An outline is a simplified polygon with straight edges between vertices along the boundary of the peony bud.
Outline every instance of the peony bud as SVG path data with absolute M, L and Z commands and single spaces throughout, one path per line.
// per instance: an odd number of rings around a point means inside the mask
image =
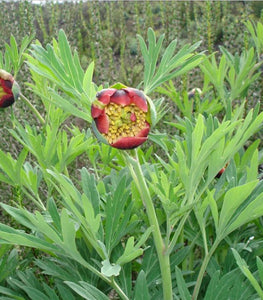
M 0 109 L 5 108 L 12 105 L 15 101 L 15 97 L 16 99 L 19 95 L 19 89 L 18 85 L 15 81 L 12 75 L 7 72 L 4 70 L 0 69 Z M 14 91 L 15 89 L 15 93 Z
M 133 149 L 145 142 L 150 130 L 150 119 L 147 99 L 142 91 L 132 88 L 126 87 L 120 84 L 117 84 L 111 88 L 101 90 L 97 95 L 97 99 L 92 103 L 91 112 L 92 118 L 94 119 L 93 126 L 95 133 L 106 143 L 118 149 Z

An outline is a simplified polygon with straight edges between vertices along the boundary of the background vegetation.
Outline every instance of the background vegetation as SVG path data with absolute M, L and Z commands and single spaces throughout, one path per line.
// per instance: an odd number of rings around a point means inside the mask
M 146 36 L 147 30 L 150 26 L 159 34 L 165 33 L 167 46 L 175 37 L 181 45 L 202 40 L 202 49 L 207 50 L 211 53 L 218 50 L 218 46 L 222 45 L 232 52 L 239 52 L 244 48 L 248 48 L 247 31 L 243 23 L 247 19 L 260 19 L 263 5 L 261 2 L 244 1 L 215 1 L 211 2 L 201 1 L 111 1 L 93 1 L 74 3 L 67 2 L 62 4 L 52 0 L 43 1 L 46 5 L 34 5 L 28 0 L 16 2 L 9 2 L 1 1 L 1 7 L 0 16 L 1 20 L 0 45 L 0 50 L 3 50 L 4 42 L 8 42 L 12 33 L 19 43 L 25 35 L 32 35 L 45 45 L 57 36 L 59 28 L 63 28 L 72 46 L 77 49 L 84 68 L 92 60 L 96 62 L 95 81 L 99 80 L 103 82 L 118 80 L 127 82 L 131 85 L 136 85 L 141 79 L 140 74 L 142 69 L 136 34 Z M 195 81 L 198 76 L 194 76 L 189 82 Z
M 166 46 L 174 39 L 178 38 L 178 48 L 187 43 L 202 41 L 199 49 L 219 54 L 219 46 L 223 46 L 233 54 L 238 54 L 244 49 L 248 49 L 251 39 L 243 22 L 247 20 L 262 20 L 263 3 L 250 1 L 178 1 L 93 1 L 73 3 L 69 2 L 59 3 L 54 0 L 43 1 L 44 5 L 36 5 L 29 1 L 8 2 L 0 0 L 1 9 L 0 14 L 1 25 L 0 38 L 0 52 L 5 50 L 5 42 L 10 43 L 10 36 L 13 35 L 19 46 L 25 35 L 32 36 L 33 40 L 37 39 L 44 45 L 51 42 L 61 28 L 65 31 L 71 46 L 78 51 L 83 69 L 85 69 L 91 61 L 95 62 L 94 82 L 112 84 L 118 80 L 129 86 L 137 86 L 142 79 L 143 73 L 142 59 L 136 35 L 140 34 L 145 38 L 149 27 L 153 28 L 158 35 L 164 33 Z M 199 69 L 195 69 L 175 82 L 176 89 L 181 92 L 188 91 L 203 84 Z M 40 110 L 42 106 L 26 92 L 26 87 L 22 84 L 31 80 L 27 65 L 24 65 L 16 77 L 25 93 Z M 263 97 L 261 77 L 250 91 L 251 96 L 249 100 L 252 106 Z M 9 141 L 9 137 L 3 132 L 0 138 L 0 144 L 5 145 L 6 149 L 16 153 L 16 147 Z M 16 103 L 22 120 L 27 114 L 27 108 L 20 109 L 20 103 Z M 8 122 L 5 116 L 0 114 L 0 125 L 2 126 Z M 176 106 L 168 118 L 170 119 L 178 111 Z

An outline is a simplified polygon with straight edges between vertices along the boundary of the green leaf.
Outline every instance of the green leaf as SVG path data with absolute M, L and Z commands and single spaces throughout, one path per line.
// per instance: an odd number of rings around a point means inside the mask
M 120 265 L 121 266 L 124 264 L 129 262 L 142 255 L 143 253 L 143 249 L 139 248 L 136 244 L 136 246 L 134 246 L 134 237 L 132 236 L 133 237 L 129 237 L 128 241 L 127 241 L 123 255 L 120 257 L 118 259 L 116 263 Z M 151 232 L 147 233 L 150 234 L 150 233 Z
M 94 96 L 96 95 L 96 89 L 93 82 L 92 81 L 94 69 L 94 62 L 91 62 L 88 67 L 84 75 L 83 82 L 83 89 L 86 95 L 88 96 L 90 103 L 94 100 Z
M 56 171 L 48 170 L 48 173 L 52 175 L 55 180 L 55 183 L 53 179 L 52 182 L 62 197 L 63 205 L 69 210 L 80 223 L 84 234 L 91 244 L 97 251 L 101 257 L 105 257 L 100 248 L 98 244 L 98 238 L 96 235 L 96 231 L 98 228 L 100 215 L 95 216 L 93 211 L 83 211 L 83 206 L 85 210 L 93 208 L 89 203 L 83 204 L 82 200 L 90 202 L 85 195 L 82 196 L 81 194 L 67 177 Z M 70 225 L 69 223 L 71 234 L 74 234 L 73 228 L 74 226 L 71 219 Z M 76 251 L 76 247 L 74 247 L 75 251 L 75 256 L 82 261 L 80 257 L 78 252 Z M 63 219 L 67 220 L 66 212 L 63 212 Z M 86 218 L 85 213 L 90 217 L 94 217 L 90 220 Z M 64 230 L 65 237 L 67 237 L 66 228 Z M 70 254 L 70 248 L 69 244 L 67 250 Z M 64 226 L 67 227 L 67 221 L 65 221 Z M 74 238 L 73 237 L 69 238 L 69 240 Z M 94 228 L 91 226 L 95 226 Z
M 92 119 L 90 115 L 90 110 L 91 104 L 95 97 L 98 88 L 92 81 L 94 66 L 93 62 L 89 65 L 85 73 L 81 67 L 79 56 L 76 51 L 72 54 L 69 43 L 64 31 L 60 29 L 58 37 L 58 42 L 53 38 L 53 46 L 48 44 L 45 49 L 38 43 L 32 45 L 31 55 L 27 55 L 28 64 L 33 74 L 33 78 L 36 82 L 34 88 L 34 92 L 40 96 L 46 106 L 51 103 L 55 107 L 59 107 L 66 113 L 67 117 L 72 114 L 85 120 L 91 124 Z M 41 77 L 43 83 L 43 79 L 47 79 L 52 84 L 48 84 L 44 81 L 50 90 L 46 93 L 47 88 L 43 90 L 43 88 L 38 82 Z
M 82 198 L 83 208 L 85 216 L 88 221 L 88 222 L 94 233 L 95 234 L 97 234 L 101 224 L 101 215 L 99 214 L 95 215 L 95 214 L 92 203 L 90 201 L 84 193 L 81 198 Z
M 248 183 L 250 181 L 256 180 L 258 177 L 258 167 L 259 163 L 258 156 L 258 150 L 256 149 L 253 154 L 251 158 L 250 165 L 251 166 L 247 167 L 247 179 Z
M 11 289 L 1 286 L 0 287 L 0 294 L 12 297 L 10 298 L 6 298 L 8 299 L 21 300 L 25 300 L 25 298 L 19 295 L 20 294 L 16 292 Z M 1 299 L 4 299 L 2 296 Z
M 13 249 L 9 254 L 8 251 L 10 249 L 9 245 L 1 245 L 0 249 L 2 253 L 2 255 L 0 255 L 0 282 L 2 282 L 14 273 L 17 268 L 17 266 L 19 263 L 19 258 L 18 251 L 15 249 Z
M 261 281 L 261 287 L 263 284 L 263 264 L 262 260 L 258 257 L 257 256 L 256 261 L 258 270 L 260 279 Z
M 242 169 L 246 168 L 247 164 L 248 165 L 250 161 L 252 156 L 254 155 L 254 150 L 255 152 L 257 148 L 258 148 L 260 140 L 257 140 L 253 142 L 246 150 L 243 156 L 242 157 L 240 167 Z
M 60 284 L 56 284 L 57 287 L 60 295 L 61 297 L 61 299 L 74 300 L 75 300 L 75 298 L 67 287 L 65 287 L 65 285 Z
M 229 190 L 225 195 L 223 205 L 221 210 L 219 222 L 219 226 L 218 231 L 223 232 L 237 208 L 243 203 L 257 185 L 257 181 L 253 181 L 240 186 L 235 187 Z
M 159 64 L 159 59 L 164 38 L 164 34 L 160 36 L 157 42 L 155 33 L 153 29 L 149 28 L 147 33 L 148 49 L 145 42 L 142 37 L 138 34 L 139 43 L 144 61 L 144 92 L 147 94 L 151 93 L 152 91 L 165 82 L 185 73 L 186 72 L 195 67 L 203 60 L 203 56 L 199 54 L 193 54 L 193 52 L 200 44 L 200 42 L 196 43 L 192 46 L 186 45 L 174 56 L 175 47 L 176 49 L 177 40 L 173 40 L 167 47 L 162 55 L 162 58 Z
M 45 283 L 43 283 L 45 293 L 46 293 L 49 299 L 56 300 L 60 300 L 53 288 L 52 286 L 52 288 L 50 287 Z
M 248 281 L 244 279 L 239 269 L 234 269 L 229 272 L 224 274 L 220 276 L 220 271 L 218 270 L 212 273 L 210 281 L 205 294 L 204 300 L 220 300 L 224 299 L 239 300 L 255 299 L 255 295 L 253 290 L 248 283 Z
M 95 287 L 90 284 L 89 283 L 80 281 L 79 284 L 73 283 L 75 282 L 65 281 L 66 284 L 79 295 L 85 299 L 90 300 L 108 300 L 108 297 L 103 293 Z
M 84 94 L 80 95 L 80 97 L 77 101 L 72 98 L 68 98 L 62 97 L 59 93 L 54 90 L 50 88 L 49 90 L 49 94 L 50 98 L 46 98 L 47 101 L 49 101 L 55 105 L 56 105 L 62 109 L 66 112 L 70 113 L 70 114 L 80 118 L 87 121 L 87 122 L 91 123 L 92 119 L 90 114 L 90 110 L 88 109 L 90 105 L 91 104 L 85 100 L 87 100 Z M 85 106 L 81 106 L 81 108 L 77 107 L 76 102 L 78 102 L 78 107 L 82 101 L 83 102 L 86 101 Z
M 37 226 L 36 228 L 33 223 L 35 218 L 33 214 L 26 210 L 22 208 L 16 208 L 3 203 L 1 205 L 3 209 L 19 223 L 24 226 L 31 229 L 32 231 L 36 231 L 37 230 Z
M 129 193 L 126 187 L 127 180 L 125 176 L 123 176 L 118 183 L 118 184 L 112 196 L 111 193 L 107 199 L 105 209 L 106 216 L 105 233 L 105 243 L 109 255 L 115 245 L 117 245 L 120 240 L 125 232 L 126 227 L 129 220 L 131 211 L 132 203 L 127 207 L 125 211 L 124 210 L 127 200 L 128 202 Z
M 5 244 L 18 245 L 35 248 L 47 251 L 48 252 L 56 252 L 58 248 L 54 245 L 48 242 L 29 234 L 25 233 L 2 224 L 0 224 L 0 244 Z
M 74 63 L 70 47 L 66 36 L 64 31 L 60 29 L 58 39 L 59 50 L 60 49 L 61 58 L 64 64 L 64 68 L 68 71 L 70 79 L 71 79 L 74 85 L 74 87 L 79 90 L 83 89 L 81 83 L 80 85 L 81 79 L 78 74 L 76 65 Z M 82 74 L 82 78 L 83 76 L 85 74 Z
M 53 198 L 51 196 L 48 201 L 48 206 L 47 204 L 48 210 L 53 221 L 55 225 L 58 229 L 60 231 L 61 231 L 60 216 L 55 202 Z
M 233 248 L 231 249 L 234 256 L 237 264 L 242 272 L 248 279 L 254 288 L 257 292 L 261 299 L 263 299 L 263 291 L 256 279 L 253 275 L 249 269 L 249 268 L 244 259 L 242 259 L 238 252 L 234 249 Z
M 133 300 L 149 300 L 151 299 L 150 296 L 148 289 L 146 275 L 144 271 L 142 270 L 141 270 L 137 278 L 135 285 L 135 289 L 134 296 Z
M 141 236 L 139 240 L 136 245 L 137 248 L 140 248 L 147 240 L 151 234 L 153 232 L 154 228 L 152 225 L 150 228 L 149 226 Z
M 263 193 L 261 193 L 244 208 L 234 220 L 226 229 L 225 235 L 230 233 L 239 227 L 249 222 L 258 218 L 263 215 L 263 205 L 262 201 L 263 197 Z
M 175 268 L 175 272 L 176 276 L 177 285 L 181 299 L 187 300 L 191 300 L 192 298 L 188 289 L 185 281 L 182 274 L 181 270 L 176 266 Z
M 16 174 L 15 169 L 16 161 L 11 157 L 10 153 L 7 153 L 7 154 L 0 150 L 0 168 L 10 179 L 12 184 L 14 184 L 19 183 L 20 173 Z M 17 174 L 18 176 L 18 180 L 16 180 L 17 178 Z
M 215 226 L 217 232 L 218 228 L 218 209 L 217 204 L 215 200 L 212 192 L 208 191 L 207 190 L 208 196 L 207 195 L 209 203 L 209 204 L 211 211 Z
M 206 288 L 205 298 L 203 299 L 208 300 L 213 299 L 214 295 L 214 291 L 215 291 L 218 284 L 220 272 L 218 269 L 213 275 L 210 281 L 207 290 Z
M 198 156 L 200 149 L 204 132 L 204 125 L 203 116 L 200 114 L 198 117 L 194 130 L 192 134 L 192 162 L 193 164 L 196 160 Z
M 118 264 L 111 264 L 109 260 L 110 259 L 105 259 L 107 260 L 102 261 L 101 273 L 107 277 L 117 276 L 119 275 L 121 270 L 121 266 L 117 263 Z
M 74 222 L 69 216 L 67 211 L 63 208 L 61 212 L 61 229 L 62 233 L 63 241 L 64 246 L 67 248 L 68 252 L 70 252 L 69 250 L 70 248 L 73 255 L 76 252 L 78 252 L 75 243 L 75 237 L 77 228 L 75 226 Z

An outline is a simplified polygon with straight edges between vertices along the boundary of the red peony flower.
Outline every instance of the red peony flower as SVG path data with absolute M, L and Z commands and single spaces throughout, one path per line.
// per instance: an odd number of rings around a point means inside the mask
M 5 108 L 12 105 L 15 101 L 15 97 L 16 98 L 12 90 L 13 86 L 15 83 L 13 76 L 4 70 L 0 69 L 0 109 L 3 108 Z
M 142 91 L 118 84 L 110 88 L 101 90 L 97 95 L 97 100 L 94 101 L 91 108 L 91 115 L 94 120 L 93 127 L 100 138 L 103 137 L 103 141 L 113 147 L 120 149 L 133 149 L 145 142 L 150 130 L 149 111 L 147 99 Z

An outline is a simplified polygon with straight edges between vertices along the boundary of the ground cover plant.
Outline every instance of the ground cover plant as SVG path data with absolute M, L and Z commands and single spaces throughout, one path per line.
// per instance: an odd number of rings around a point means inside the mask
M 141 56 L 141 75 L 137 86 L 131 86 L 129 80 L 115 83 L 114 76 L 99 80 L 94 59 L 83 69 L 79 50 L 73 49 L 64 30 L 59 30 L 47 45 L 26 35 L 19 41 L 12 35 L 0 57 L 0 107 L 5 123 L 1 131 L 8 136 L 15 149 L 10 152 L 10 145 L 2 144 L 0 152 L 0 184 L 7 189 L 8 201 L 1 202 L 1 212 L 9 222 L 0 222 L 0 299 L 245 299 L 262 299 L 263 266 L 262 261 L 262 243 L 263 187 L 259 170 L 262 160 L 260 134 L 263 119 L 257 86 L 262 77 L 263 26 L 261 22 L 245 21 L 247 45 L 237 53 L 221 46 L 216 54 L 208 43 L 207 52 L 200 41 L 185 43 L 158 33 L 149 26 L 146 36 L 139 34 L 135 37 Z M 178 82 L 183 82 L 195 72 L 199 73 L 199 85 L 187 90 L 177 88 Z M 19 82 L 19 74 L 25 69 L 29 74 L 28 80 Z

